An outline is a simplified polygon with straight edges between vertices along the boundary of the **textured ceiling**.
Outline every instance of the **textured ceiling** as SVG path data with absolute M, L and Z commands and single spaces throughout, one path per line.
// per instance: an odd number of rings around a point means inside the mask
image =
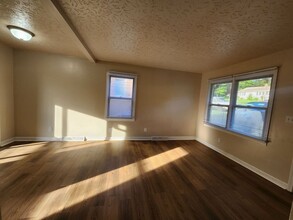
M 97 60 L 101 60 L 147 66 L 186 71 L 195 72 L 202 72 L 285 49 L 293 47 L 293 0 L 287 0 L 162 0 L 60 0 L 59 3 Z M 0 32 L 0 40 L 11 44 L 15 47 L 29 48 L 84 57 L 74 43 L 67 39 L 70 34 L 63 30 L 62 26 L 46 8 L 43 0 L 37 1 L 16 1 L 2 0 L 0 4 L 0 21 L 1 25 Z M 12 39 L 5 27 L 6 24 L 20 25 L 33 31 L 36 35 L 33 41 L 28 44 Z
M 75 56 L 81 57 L 85 57 L 78 47 L 75 44 L 70 33 L 64 29 L 64 24 L 59 21 L 56 16 L 47 8 L 48 4 L 44 4 L 44 2 L 49 0 L 0 0 L 0 41 L 1 41 L 15 48 L 43 51 Z M 31 41 L 25 42 L 17 40 L 11 35 L 6 26 L 10 24 L 18 26 L 32 31 L 36 35 Z

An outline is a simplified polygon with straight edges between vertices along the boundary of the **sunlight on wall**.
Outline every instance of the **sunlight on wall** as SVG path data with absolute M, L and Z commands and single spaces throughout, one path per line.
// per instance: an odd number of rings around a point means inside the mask
M 31 216 L 35 216 L 39 218 L 44 218 L 50 216 L 63 210 L 64 209 L 69 208 L 75 205 L 113 188 L 136 178 L 145 173 L 152 171 L 170 163 L 187 155 L 189 153 L 180 147 L 176 148 L 137 162 L 119 168 L 99 175 L 70 185 L 56 190 L 46 194 L 38 201 L 36 203 L 36 207 L 31 209 L 31 213 L 28 214 Z
M 89 115 L 76 111 L 70 109 L 66 109 L 60 106 L 56 105 L 54 107 L 54 138 L 75 137 L 92 137 L 98 139 L 105 139 L 106 137 L 107 123 L 104 119 L 100 119 L 96 117 Z
M 119 124 L 118 127 L 119 131 L 120 130 L 126 131 L 127 129 L 125 125 L 123 125 Z
M 106 137 L 107 122 L 105 120 L 101 119 L 82 113 L 72 110 L 68 109 L 67 112 L 67 136 L 93 136 Z
M 207 129 L 211 126 L 210 125 L 204 124 L 203 129 L 201 129 L 197 130 L 197 137 L 201 137 L 201 141 L 202 140 L 206 141 L 209 137 L 211 135 L 210 132 L 211 134 L 211 129 Z M 200 123 L 202 123 L 201 121 Z
M 55 105 L 55 109 L 54 126 L 54 137 L 58 138 L 62 138 L 63 134 L 62 135 L 63 129 L 63 108 L 57 105 Z
M 111 133 L 111 140 L 125 140 L 126 134 L 126 126 L 122 125 L 118 125 L 118 126 L 117 128 L 113 127 L 112 126 Z

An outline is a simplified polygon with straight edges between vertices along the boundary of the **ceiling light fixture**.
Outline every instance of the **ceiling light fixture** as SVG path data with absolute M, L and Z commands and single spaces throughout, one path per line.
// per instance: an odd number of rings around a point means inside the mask
M 16 38 L 20 40 L 28 41 L 32 39 L 31 38 L 35 36 L 35 34 L 30 31 L 27 30 L 23 28 L 11 25 L 7 25 L 7 27 L 10 31 L 12 35 Z

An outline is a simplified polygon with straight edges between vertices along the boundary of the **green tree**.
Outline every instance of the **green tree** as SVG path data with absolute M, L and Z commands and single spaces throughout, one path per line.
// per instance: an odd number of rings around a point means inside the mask
M 230 94 L 231 87 L 231 83 L 221 83 L 223 84 L 218 84 L 214 85 L 214 88 L 213 95 L 219 97 L 225 97 Z
M 257 87 L 261 86 L 270 85 L 271 83 L 271 78 L 263 78 L 259 79 L 255 79 L 249 80 L 240 81 L 239 83 L 239 87 L 240 89 L 244 89 L 248 87 Z

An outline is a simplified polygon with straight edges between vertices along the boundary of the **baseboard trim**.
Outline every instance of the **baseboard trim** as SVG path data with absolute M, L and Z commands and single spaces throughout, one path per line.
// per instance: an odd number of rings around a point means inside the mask
M 9 138 L 11 139 L 7 139 L 3 141 L 2 140 L 0 146 L 3 147 L 13 142 L 14 142 L 14 138 Z
M 109 140 L 113 141 L 130 140 L 153 140 L 151 136 L 143 136 L 123 137 L 108 137 L 88 136 L 68 136 L 66 137 L 59 138 L 53 137 L 16 137 L 12 140 L 15 141 L 87 141 L 102 141 Z M 196 138 L 193 136 L 160 136 L 160 140 L 193 140 Z
M 14 141 L 62 141 L 62 138 L 48 137 L 16 137 L 15 136 Z
M 289 176 L 289 178 L 287 190 L 291 192 L 293 192 L 293 159 L 292 159 L 290 171 Z M 293 212 L 292 214 L 292 219 L 293 217 Z
M 276 178 L 257 168 L 249 164 L 230 154 L 222 150 L 217 147 L 202 140 L 196 137 L 195 136 L 195 140 L 212 149 L 226 157 L 230 159 L 248 169 L 264 178 L 269 181 L 284 189 L 288 190 L 288 184 Z
M 293 202 L 292 202 L 289 216 L 289 220 L 293 220 Z

